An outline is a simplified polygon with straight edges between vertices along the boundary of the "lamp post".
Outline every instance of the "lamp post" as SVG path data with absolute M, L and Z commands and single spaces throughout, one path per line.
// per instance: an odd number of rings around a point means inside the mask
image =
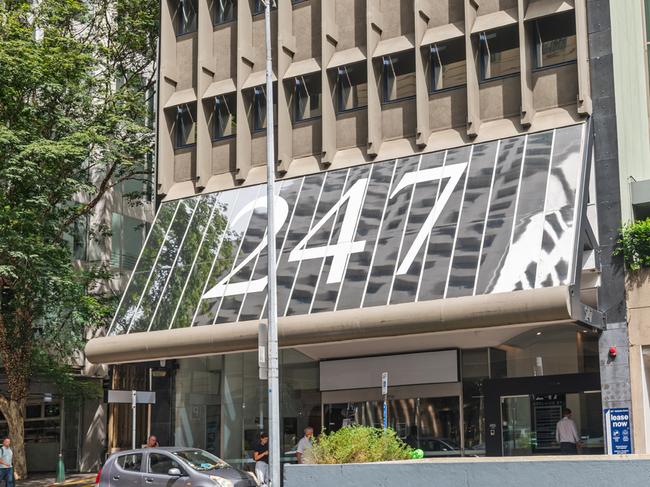
M 265 7 L 266 68 L 267 152 L 267 224 L 268 256 L 268 358 L 268 387 L 270 474 L 271 487 L 280 487 L 280 427 L 278 345 L 277 316 L 276 272 L 276 252 L 274 214 L 275 180 L 273 89 L 272 53 L 271 34 L 271 22 L 270 13 L 272 0 L 263 0 Z

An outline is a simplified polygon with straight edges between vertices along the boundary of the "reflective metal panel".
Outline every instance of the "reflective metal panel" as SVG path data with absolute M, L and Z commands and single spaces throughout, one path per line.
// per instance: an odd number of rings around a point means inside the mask
M 569 284 L 579 211 L 576 203 L 583 184 L 584 125 L 577 126 L 311 175 L 279 182 L 276 199 L 276 232 L 279 315 L 295 315 L 455 297 Z M 112 324 L 111 334 L 236 322 L 264 318 L 266 302 L 267 241 L 265 185 L 257 185 L 162 204 Z

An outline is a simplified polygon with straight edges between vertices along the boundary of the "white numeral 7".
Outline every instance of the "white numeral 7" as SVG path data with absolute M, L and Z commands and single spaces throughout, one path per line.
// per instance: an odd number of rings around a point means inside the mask
M 440 185 L 443 179 L 449 178 L 448 182 L 440 193 L 432 209 L 417 235 L 414 241 L 397 270 L 396 275 L 406 274 L 416 257 L 422 246 L 426 241 L 442 211 L 446 205 L 467 167 L 468 163 L 460 163 L 452 165 L 420 170 L 415 172 L 407 173 L 393 190 L 390 196 L 391 199 L 397 195 L 400 191 L 407 187 L 420 183 L 430 181 L 441 180 Z

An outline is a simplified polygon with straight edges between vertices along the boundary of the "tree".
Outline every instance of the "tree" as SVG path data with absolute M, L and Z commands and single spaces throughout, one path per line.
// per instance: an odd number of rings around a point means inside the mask
M 154 89 L 158 12 L 158 0 L 0 0 L 0 357 L 8 383 L 6 391 L 0 391 L 0 410 L 6 419 L 14 447 L 15 471 L 20 478 L 26 475 L 24 443 L 24 412 L 31 377 L 41 373 L 56 374 L 69 369 L 89 328 L 104 325 L 114 306 L 101 293 L 100 281 L 108 276 L 107 265 L 75 267 L 68 242 L 71 229 L 91 216 L 109 190 L 127 180 L 150 180 L 150 171 L 143 162 L 152 155 L 154 134 L 148 123 L 147 101 Z M 105 233 L 105 228 L 93 228 L 90 232 Z

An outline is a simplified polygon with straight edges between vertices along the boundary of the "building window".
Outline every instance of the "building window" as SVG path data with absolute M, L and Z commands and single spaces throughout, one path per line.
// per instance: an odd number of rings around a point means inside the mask
M 414 96 L 416 92 L 415 85 L 415 60 L 413 51 L 405 51 L 405 52 L 383 57 L 383 68 L 384 102 L 394 101 Z
M 267 107 L 266 90 L 265 86 L 260 86 L 253 89 L 253 130 L 258 131 L 265 130 L 267 126 Z M 277 122 L 277 90 L 274 89 L 273 112 L 274 110 L 274 126 Z
M 63 235 L 63 238 L 66 242 L 74 260 L 87 260 L 88 242 L 88 235 L 89 225 L 88 216 L 76 218 Z
M 520 69 L 518 25 L 514 25 L 493 31 L 483 32 L 480 35 L 480 50 L 481 72 L 481 80 L 484 81 L 518 73 Z
M 367 70 L 366 63 L 362 62 L 356 64 L 339 67 L 338 72 L 337 86 L 338 90 L 338 111 L 341 112 L 367 106 L 368 99 L 367 84 Z
M 111 225 L 111 265 L 115 268 L 130 270 L 134 269 L 136 262 L 144 243 L 148 224 L 141 220 L 117 213 L 113 213 Z
M 198 15 L 197 0 L 179 0 L 178 7 L 176 12 L 177 22 L 177 36 L 179 36 L 197 31 L 197 17 Z
M 321 113 L 321 83 L 320 74 L 295 77 L 294 116 L 294 121 L 299 121 L 306 120 L 311 118 L 320 117 Z
M 182 148 L 194 145 L 196 142 L 196 109 L 195 105 L 184 104 L 177 107 L 175 134 L 176 134 L 176 149 Z
M 235 0 L 214 0 L 214 17 L 213 21 L 215 25 L 235 21 L 235 11 L 236 9 Z
M 463 37 L 441 43 L 437 43 L 430 46 L 431 84 L 430 92 L 466 85 L 465 41 Z
M 256 15 L 264 13 L 265 9 L 265 5 L 264 0 L 254 0 L 253 5 L 253 15 Z M 277 0 L 267 0 L 272 2 L 271 5 L 271 10 L 273 10 L 277 8 Z
M 535 22 L 535 64 L 537 69 L 576 61 L 576 43 L 575 16 L 572 11 L 565 14 L 557 15 L 540 19 Z
M 215 107 L 213 119 L 213 139 L 219 139 L 232 136 L 236 134 L 236 122 L 235 111 L 236 104 L 235 95 L 233 92 L 232 94 L 216 96 L 215 99 Z

